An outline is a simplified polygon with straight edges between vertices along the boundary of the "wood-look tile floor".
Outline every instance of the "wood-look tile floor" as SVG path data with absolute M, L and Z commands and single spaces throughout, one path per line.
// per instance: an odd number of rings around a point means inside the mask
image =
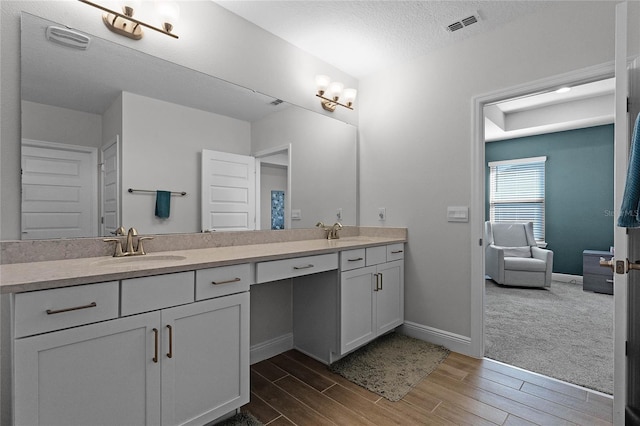
M 433 372 L 398 402 L 391 402 L 348 381 L 342 377 L 329 371 L 324 364 L 293 350 L 251 366 L 251 402 L 242 408 L 268 425 L 463 425 L 612 425 L 613 400 L 606 396 L 486 359 L 482 360 L 453 353 Z

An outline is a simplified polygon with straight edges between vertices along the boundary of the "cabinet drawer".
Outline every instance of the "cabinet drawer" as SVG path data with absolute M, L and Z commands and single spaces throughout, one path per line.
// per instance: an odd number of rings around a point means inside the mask
M 194 302 L 194 271 L 154 276 L 129 279 L 122 281 L 121 290 L 121 314 L 125 316 L 159 309 Z
M 589 274 L 612 276 L 613 274 L 610 268 L 606 267 L 600 267 L 599 262 L 601 257 L 606 260 L 610 260 L 612 258 L 612 254 L 610 252 L 602 251 L 593 251 L 585 250 L 583 254 L 583 276 Z
M 391 244 L 386 246 L 387 251 L 386 254 L 386 259 L 388 263 L 395 260 L 399 260 L 404 258 L 404 243 L 398 243 L 396 244 Z
M 118 318 L 118 304 L 119 294 L 117 281 L 102 283 L 30 292 L 16 294 L 14 299 L 15 313 L 15 337 L 17 338 L 110 319 Z
M 364 267 L 366 264 L 365 259 L 366 253 L 366 249 L 357 249 L 353 250 L 349 250 L 340 252 L 340 265 L 341 271 L 345 271 L 358 268 Z
M 387 261 L 387 246 L 378 246 L 376 247 L 370 247 L 366 248 L 366 266 L 369 266 L 384 263 Z
M 217 297 L 249 290 L 249 287 L 252 282 L 252 271 L 251 264 L 236 265 L 205 269 L 196 271 L 196 300 L 200 300 Z
M 338 268 L 338 253 L 331 253 L 322 255 L 310 256 L 266 262 L 261 262 L 256 265 L 256 282 L 261 283 L 275 281 L 283 279 L 301 276 L 336 269 Z

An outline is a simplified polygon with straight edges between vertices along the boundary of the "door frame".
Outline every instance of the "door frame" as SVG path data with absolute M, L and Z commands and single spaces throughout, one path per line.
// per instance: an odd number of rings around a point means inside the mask
M 292 145 L 289 144 L 279 146 L 258 151 L 252 155 L 256 158 L 256 189 L 255 193 L 256 201 L 256 229 L 261 229 L 260 225 L 261 221 L 261 168 L 262 164 L 273 164 L 280 165 L 269 161 L 269 157 L 280 154 L 285 154 L 287 157 L 287 163 L 285 166 L 287 170 L 287 178 L 285 204 L 285 229 L 291 229 L 291 187 Z
M 470 212 L 471 270 L 471 330 L 470 355 L 479 358 L 484 357 L 484 284 L 485 280 L 484 261 L 484 244 L 485 178 L 485 168 L 484 105 L 507 99 L 514 98 L 565 86 L 585 83 L 613 77 L 614 73 L 614 60 L 606 63 L 498 90 L 474 97 L 471 104 L 472 127 L 471 150 L 471 189 Z

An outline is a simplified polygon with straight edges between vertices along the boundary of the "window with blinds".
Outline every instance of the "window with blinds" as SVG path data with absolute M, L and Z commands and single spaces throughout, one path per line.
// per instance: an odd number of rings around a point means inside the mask
M 525 222 L 529 221 L 533 222 L 534 234 L 536 241 L 543 242 L 545 238 L 545 167 L 546 157 L 534 157 L 501 161 L 489 162 L 490 172 L 490 220 L 495 222 L 512 221 Z

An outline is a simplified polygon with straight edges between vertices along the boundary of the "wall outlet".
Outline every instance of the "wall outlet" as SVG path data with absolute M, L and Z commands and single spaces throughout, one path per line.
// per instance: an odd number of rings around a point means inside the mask
M 291 219 L 294 220 L 301 220 L 302 218 L 302 214 L 300 209 L 292 209 L 291 212 Z
M 386 220 L 386 208 L 382 207 L 384 208 L 378 208 L 378 219 L 379 221 L 383 221 Z
M 337 220 L 342 220 L 342 216 L 343 210 L 342 208 L 338 208 L 336 212 L 336 216 Z

